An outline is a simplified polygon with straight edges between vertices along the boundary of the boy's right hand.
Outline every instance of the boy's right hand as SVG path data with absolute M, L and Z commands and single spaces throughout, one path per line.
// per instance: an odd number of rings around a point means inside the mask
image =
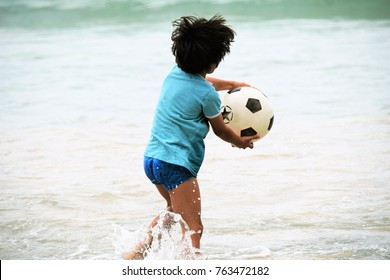
M 238 147 L 239 146 L 232 145 L 232 147 L 236 147 L 241 148 L 239 149 L 244 149 L 248 148 L 253 149 L 254 145 L 253 140 L 258 139 L 260 139 L 260 135 L 258 134 L 251 136 L 247 136 L 241 137 L 242 141 L 243 142 L 241 146 Z

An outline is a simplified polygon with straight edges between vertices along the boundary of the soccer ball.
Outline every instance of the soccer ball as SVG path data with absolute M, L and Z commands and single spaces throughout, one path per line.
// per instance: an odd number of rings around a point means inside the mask
M 239 136 L 251 136 L 257 134 L 262 138 L 270 131 L 273 125 L 274 115 L 270 102 L 266 96 L 258 89 L 251 87 L 241 87 L 229 91 L 222 97 L 222 114 L 224 123 L 235 131 Z

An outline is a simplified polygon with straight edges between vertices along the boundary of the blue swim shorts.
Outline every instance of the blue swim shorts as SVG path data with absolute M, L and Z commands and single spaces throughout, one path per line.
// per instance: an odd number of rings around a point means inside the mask
M 160 184 L 164 186 L 164 188 L 170 191 L 174 189 L 181 184 L 189 179 L 194 177 L 190 171 L 184 167 L 172 164 L 156 159 L 144 156 L 144 169 L 146 176 L 150 179 L 153 184 Z

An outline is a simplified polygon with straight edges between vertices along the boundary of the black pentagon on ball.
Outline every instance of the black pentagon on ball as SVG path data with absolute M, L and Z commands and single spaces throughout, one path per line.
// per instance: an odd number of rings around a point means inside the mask
M 268 130 L 269 131 L 270 131 L 273 125 L 274 120 L 274 116 L 272 116 L 269 123 Z
M 233 89 L 228 91 L 227 93 L 229 94 L 240 91 L 241 89 L 241 87 L 237 87 L 239 88 L 235 88 Z
M 262 108 L 261 104 L 259 100 L 254 98 L 248 98 L 248 100 L 246 104 L 246 108 L 247 108 L 253 113 L 255 113 L 261 110 Z
M 241 130 L 240 135 L 242 137 L 249 136 L 253 136 L 257 134 L 257 132 L 251 127 Z

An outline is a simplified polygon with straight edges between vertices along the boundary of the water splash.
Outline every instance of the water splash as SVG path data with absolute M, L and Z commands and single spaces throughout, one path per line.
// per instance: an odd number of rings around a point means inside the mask
M 156 226 L 150 232 L 152 240 L 151 244 L 144 251 L 143 256 L 145 260 L 175 260 L 200 259 L 202 258 L 199 249 L 193 248 L 191 244 L 191 232 L 188 227 L 179 214 L 166 211 L 162 211 L 159 215 L 159 218 Z M 140 244 L 145 244 L 145 241 L 151 239 L 148 235 L 148 229 L 144 228 L 140 228 L 134 232 L 130 232 L 118 225 L 114 225 L 114 240 L 115 254 L 122 258 L 127 254 L 132 251 Z
M 113 224 L 113 245 L 115 249 L 115 255 L 120 258 L 123 258 L 126 253 L 130 251 L 141 241 L 145 234 L 146 230 L 147 229 L 141 228 L 136 231 L 132 232 L 131 232 L 127 230 L 123 227 L 119 225 L 115 224 Z

